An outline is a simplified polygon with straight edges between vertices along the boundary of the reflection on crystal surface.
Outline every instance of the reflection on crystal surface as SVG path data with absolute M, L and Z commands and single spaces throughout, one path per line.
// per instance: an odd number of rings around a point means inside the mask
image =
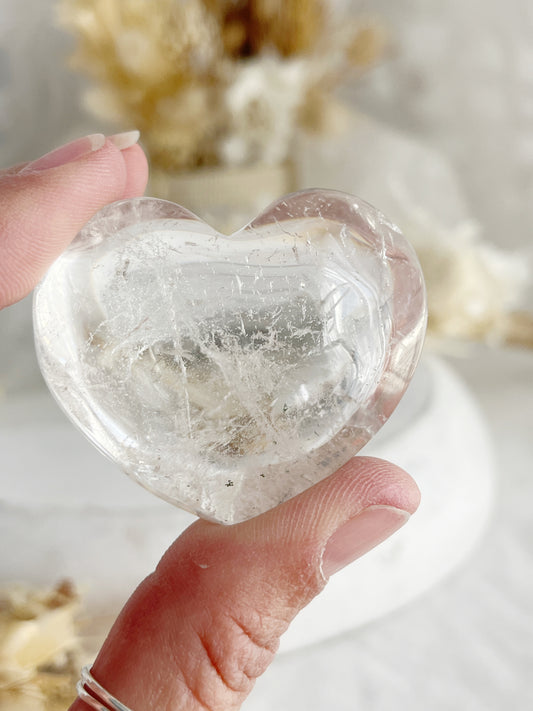
M 143 485 L 172 502 L 214 520 L 233 522 L 248 518 L 301 491 L 338 468 L 367 441 L 388 417 L 407 385 L 419 354 L 425 326 L 424 288 L 416 258 L 399 233 L 373 208 L 341 193 L 310 191 L 287 197 L 270 208 L 252 224 L 229 238 L 220 235 L 180 207 L 150 197 L 117 203 L 98 214 L 51 269 L 35 295 L 35 332 L 40 365 L 53 393 L 85 435 Z

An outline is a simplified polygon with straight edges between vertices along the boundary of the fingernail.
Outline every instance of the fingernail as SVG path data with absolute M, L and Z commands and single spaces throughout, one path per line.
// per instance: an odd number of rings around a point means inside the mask
M 77 139 L 50 152 L 28 164 L 19 172 L 21 174 L 46 170 L 73 162 L 103 147 L 106 140 L 105 135 L 96 133 Z
M 343 524 L 332 534 L 325 547 L 322 560 L 322 572 L 326 578 L 337 572 L 376 546 L 405 524 L 410 517 L 408 512 L 393 506 L 370 506 Z
M 133 131 L 124 132 L 112 135 L 108 139 L 121 151 L 131 147 L 137 143 L 139 139 L 140 135 L 140 131 L 136 130 L 131 130 Z
M 121 151 L 126 149 L 134 145 L 139 141 L 140 133 L 138 130 L 131 131 L 115 134 L 107 138 L 104 135 L 99 133 L 90 135 L 75 140 L 48 153 L 34 161 L 26 165 L 18 174 L 23 174 L 31 172 L 38 172 L 70 163 L 75 161 L 89 154 L 102 148 L 108 140 L 116 146 Z

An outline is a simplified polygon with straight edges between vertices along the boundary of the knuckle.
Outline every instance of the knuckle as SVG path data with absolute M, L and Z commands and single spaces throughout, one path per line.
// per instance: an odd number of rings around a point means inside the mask
M 272 551 L 272 547 L 225 540 L 222 545 L 218 537 L 194 535 L 194 527 L 166 554 L 154 576 L 166 588 L 176 614 L 167 619 L 174 633 L 170 641 L 175 668 L 179 669 L 182 682 L 189 691 L 192 707 L 212 711 L 226 711 L 239 708 L 251 690 L 257 677 L 263 674 L 272 661 L 279 645 L 279 640 L 298 611 L 323 588 L 325 582 L 320 573 L 316 543 L 311 542 L 293 553 L 279 550 Z
M 238 707 L 250 692 L 256 679 L 265 671 L 272 661 L 279 643 L 279 636 L 270 634 L 264 634 L 251 627 L 232 614 L 222 613 L 219 619 L 212 619 L 206 627 L 196 632 L 199 656 L 201 663 L 196 668 L 196 675 L 191 685 L 207 707 L 217 708 L 216 704 L 223 700 L 221 707 L 225 709 L 228 703 L 234 703 Z

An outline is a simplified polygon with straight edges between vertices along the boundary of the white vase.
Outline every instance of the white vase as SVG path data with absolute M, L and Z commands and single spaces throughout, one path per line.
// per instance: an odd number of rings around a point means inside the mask
M 289 162 L 273 165 L 256 165 L 239 168 L 228 168 L 220 167 L 199 169 L 195 171 L 182 173 L 172 173 L 152 168 L 147 193 L 152 196 L 178 203 L 191 211 L 224 234 L 229 234 L 244 226 L 272 202 L 281 196 L 294 190 L 294 178 L 292 166 Z

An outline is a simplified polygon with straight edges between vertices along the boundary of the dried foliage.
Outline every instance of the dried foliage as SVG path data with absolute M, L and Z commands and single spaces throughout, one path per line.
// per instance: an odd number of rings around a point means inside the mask
M 373 63 L 383 48 L 380 28 L 351 21 L 335 26 L 325 0 L 158 0 L 157 4 L 144 0 L 60 0 L 59 21 L 77 37 L 72 66 L 90 77 L 92 85 L 85 98 L 92 113 L 125 126 L 139 127 L 154 166 L 167 170 L 188 170 L 207 165 L 245 165 L 277 162 L 287 157 L 292 135 L 301 121 L 310 121 L 317 126 L 326 97 L 351 69 L 360 69 Z
M 62 711 L 70 705 L 76 696 L 75 685 L 79 675 L 80 659 L 80 647 L 74 621 L 78 606 L 78 597 L 73 587 L 68 581 L 63 581 L 51 590 L 36 590 L 20 586 L 0 592 L 0 711 Z
M 533 316 L 519 309 L 530 279 L 530 271 L 522 255 L 510 253 L 497 248 L 484 240 L 480 226 L 472 221 L 460 223 L 453 229 L 441 225 L 434 217 L 420 209 L 412 209 L 401 226 L 417 252 L 426 282 L 428 305 L 428 341 L 434 349 L 453 349 L 453 345 L 479 342 L 499 346 L 505 345 L 531 348 L 533 343 Z

